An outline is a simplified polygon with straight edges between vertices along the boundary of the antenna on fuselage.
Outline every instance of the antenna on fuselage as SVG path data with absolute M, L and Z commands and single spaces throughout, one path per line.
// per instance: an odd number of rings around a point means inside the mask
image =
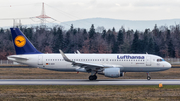
M 148 54 L 147 51 L 146 54 Z

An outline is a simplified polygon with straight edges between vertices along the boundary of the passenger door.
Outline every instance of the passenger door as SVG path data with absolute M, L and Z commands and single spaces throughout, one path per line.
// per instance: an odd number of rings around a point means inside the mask
M 151 66 L 151 57 L 150 56 L 146 56 L 146 66 Z
M 43 57 L 44 56 L 40 55 L 38 57 L 38 65 L 43 65 Z

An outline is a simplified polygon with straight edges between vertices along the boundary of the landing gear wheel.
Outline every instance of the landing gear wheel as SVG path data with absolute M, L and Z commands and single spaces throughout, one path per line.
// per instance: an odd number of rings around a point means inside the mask
M 89 78 L 90 81 L 98 79 L 97 78 L 97 76 L 95 75 L 90 75 Z
M 150 80 L 152 78 L 149 76 L 147 76 L 147 80 Z
M 89 76 L 89 80 L 92 81 L 93 80 L 93 76 Z
M 95 76 L 94 74 L 94 80 L 98 79 L 97 78 L 96 74 Z
M 151 78 L 149 72 L 147 72 L 147 80 L 151 80 Z

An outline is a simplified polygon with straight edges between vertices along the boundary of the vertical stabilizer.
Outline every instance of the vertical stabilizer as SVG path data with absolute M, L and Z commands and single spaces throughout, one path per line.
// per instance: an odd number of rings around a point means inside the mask
M 16 52 L 16 54 L 42 54 L 42 53 L 38 51 L 26 37 L 18 28 L 10 28 L 11 30 L 11 32 L 13 40 L 14 45 Z

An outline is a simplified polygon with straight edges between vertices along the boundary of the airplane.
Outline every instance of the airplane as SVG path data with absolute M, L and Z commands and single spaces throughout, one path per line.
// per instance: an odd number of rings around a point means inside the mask
M 94 54 L 87 54 L 83 53 L 75 54 L 64 54 L 62 50 L 58 50 L 61 52 L 59 54 L 49 53 L 48 54 L 39 52 L 28 39 L 18 28 L 10 28 L 16 53 L 16 55 L 11 55 L 6 57 L 10 60 L 18 63 L 25 64 L 30 66 L 37 67 L 44 69 L 56 71 L 77 72 L 83 72 L 90 73 L 92 74 L 88 77 L 90 81 L 98 79 L 97 78 L 97 74 L 99 74 L 112 78 L 116 78 L 124 76 L 125 71 L 126 72 L 147 72 L 147 80 L 151 79 L 149 72 L 154 72 L 167 70 L 171 68 L 171 64 L 165 61 L 163 58 L 156 55 L 146 54 Z M 19 44 L 18 40 L 22 40 Z

